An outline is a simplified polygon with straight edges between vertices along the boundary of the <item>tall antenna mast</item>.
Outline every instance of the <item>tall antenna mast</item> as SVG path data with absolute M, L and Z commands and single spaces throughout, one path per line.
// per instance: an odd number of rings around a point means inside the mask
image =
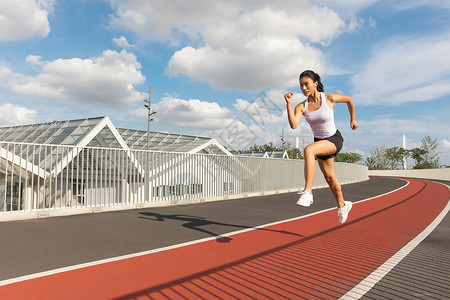
M 406 156 L 404 156 L 403 159 L 403 169 L 405 170 L 407 169 Z M 406 150 L 406 137 L 404 133 L 403 136 L 403 149 Z

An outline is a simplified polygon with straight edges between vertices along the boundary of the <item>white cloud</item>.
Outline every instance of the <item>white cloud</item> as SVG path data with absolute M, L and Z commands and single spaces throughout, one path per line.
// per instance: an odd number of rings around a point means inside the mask
M 165 72 L 170 76 L 185 75 L 194 80 L 208 82 L 214 89 L 235 89 L 249 91 L 257 91 L 267 88 L 284 88 L 296 85 L 299 73 L 306 68 L 314 69 L 321 73 L 326 69 L 320 49 L 313 44 L 318 43 L 326 45 L 346 29 L 344 21 L 331 9 L 313 6 L 307 0 L 299 1 L 288 0 L 278 1 L 240 1 L 234 0 L 224 1 L 197 1 L 181 2 L 172 0 L 166 1 L 149 1 L 137 0 L 121 1 L 109 0 L 117 15 L 111 18 L 111 26 L 132 30 L 140 35 L 156 39 L 188 44 L 173 55 Z
M 314 2 L 318 5 L 329 7 L 336 11 L 341 15 L 348 16 L 354 16 L 359 12 L 373 5 L 378 2 L 382 2 L 384 0 L 367 0 L 363 1 L 359 0 L 318 0 Z
M 113 40 L 112 40 L 115 45 L 121 48 L 125 48 L 128 49 L 134 47 L 134 45 L 130 44 L 129 43 L 127 39 L 123 36 L 119 37 L 121 38 L 113 38 Z
M 4 83 L 8 77 L 9 76 L 10 76 L 12 72 L 9 68 L 2 66 L 0 66 L 0 85 L 3 81 Z
M 375 104 L 382 105 L 396 105 L 409 102 L 420 102 L 434 100 L 450 94 L 450 52 L 450 35 L 447 33 L 429 37 L 395 37 L 378 43 L 374 48 L 372 57 L 368 59 L 360 72 L 351 77 L 354 98 L 361 104 L 371 105 Z
M 207 25 L 215 21 L 230 17 L 239 12 L 239 6 L 233 1 L 204 1 L 200 0 L 184 1 L 177 1 L 171 0 L 165 1 L 131 0 L 110 0 L 111 5 L 115 11 L 116 15 L 111 17 L 111 26 L 131 30 L 144 37 L 163 40 L 170 40 L 174 30 L 188 34 L 198 32 L 202 26 Z
M 450 149 L 450 141 L 446 140 L 447 139 L 442 139 L 442 146 L 446 149 Z
M 45 37 L 50 33 L 50 28 L 47 16 L 52 11 L 54 0 L 23 0 L 19 1 L 15 0 L 2 0 L 0 3 L 0 41 L 16 41 L 23 40 L 35 37 Z
M 32 55 L 28 55 L 26 58 L 26 62 L 32 65 L 37 66 L 41 66 L 45 64 L 46 63 L 42 61 L 42 57 L 40 56 Z
M 208 129 L 215 129 L 224 127 L 232 121 L 232 113 L 229 109 L 225 108 L 214 102 L 203 101 L 196 99 L 185 100 L 171 97 L 164 97 L 159 102 L 152 104 L 152 110 L 156 111 L 157 113 L 154 118 L 156 123 L 164 124 L 172 126 L 177 126 L 183 128 Z
M 320 8 L 312 5 L 306 0 L 297 1 L 289 0 L 283 0 L 275 2 L 268 0 L 260 0 L 246 1 L 230 0 L 210 1 L 194 0 L 187 2 L 182 2 L 174 0 L 162 1 L 134 0 L 109 0 L 117 15 L 111 17 L 111 26 L 133 30 L 143 36 L 159 39 L 170 40 L 176 32 L 186 34 L 191 38 L 198 37 L 208 30 L 214 32 L 219 28 L 226 31 L 229 26 L 237 35 L 236 26 L 241 31 L 262 33 L 273 35 L 286 35 L 299 34 L 316 42 L 322 41 L 333 37 L 340 29 L 343 24 L 338 15 L 326 7 Z
M 108 50 L 103 52 L 101 56 L 90 59 L 73 58 L 69 59 L 58 59 L 53 61 L 43 62 L 39 56 L 28 56 L 27 61 L 34 65 L 40 65 L 40 73 L 35 76 L 27 76 L 13 71 L 4 67 L 0 68 L 0 84 L 15 92 L 30 95 L 36 95 L 46 100 L 62 101 L 75 105 L 90 105 L 94 104 L 117 105 L 130 103 L 143 99 L 143 94 L 134 89 L 134 85 L 143 83 L 144 77 L 140 71 L 141 66 L 134 54 L 130 53 L 125 50 L 119 52 Z
M 174 54 L 169 63 L 165 73 L 172 76 L 183 74 L 194 80 L 208 82 L 215 89 L 221 90 L 234 89 L 253 92 L 268 88 L 284 88 L 297 85 L 300 72 L 305 69 L 313 69 L 321 73 L 325 70 L 321 61 L 322 56 L 319 50 L 313 47 L 304 45 L 297 38 L 283 39 L 275 37 L 265 37 L 258 39 L 254 38 L 234 45 L 230 44 L 224 48 L 213 48 L 209 45 L 197 48 L 186 47 Z
M 3 126 L 16 125 L 29 124 L 36 123 L 37 119 L 37 110 L 31 110 L 25 107 L 18 106 L 10 103 L 6 103 L 0 106 L 0 115 L 2 116 L 0 119 L 0 125 Z

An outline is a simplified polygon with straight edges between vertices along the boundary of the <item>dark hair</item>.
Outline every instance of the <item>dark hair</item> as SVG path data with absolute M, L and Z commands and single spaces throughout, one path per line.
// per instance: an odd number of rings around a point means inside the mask
M 305 70 L 305 71 L 301 73 L 299 78 L 301 79 L 303 77 L 308 77 L 312 79 L 315 83 L 317 80 L 318 84 L 317 89 L 319 92 L 324 92 L 324 88 L 322 83 L 321 80 L 320 76 L 318 74 L 311 70 Z

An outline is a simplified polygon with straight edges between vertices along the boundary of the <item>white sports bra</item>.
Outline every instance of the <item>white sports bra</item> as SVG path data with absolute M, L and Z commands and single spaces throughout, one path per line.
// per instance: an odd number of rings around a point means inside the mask
M 327 138 L 334 135 L 337 130 L 334 121 L 334 113 L 333 109 L 329 108 L 326 102 L 325 94 L 321 91 L 321 107 L 317 111 L 309 112 L 308 109 L 308 99 L 306 99 L 305 104 L 305 110 L 304 115 L 306 120 L 310 125 L 313 132 L 314 137 L 322 139 Z

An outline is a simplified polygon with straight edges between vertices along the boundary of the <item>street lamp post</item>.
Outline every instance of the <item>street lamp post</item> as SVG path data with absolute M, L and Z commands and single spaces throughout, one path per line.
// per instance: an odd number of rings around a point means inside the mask
M 149 92 L 149 96 L 148 100 L 146 99 L 142 100 L 147 104 L 144 105 L 145 107 L 148 111 L 148 119 L 147 138 L 147 151 L 150 150 L 149 139 L 150 141 L 150 122 L 154 120 L 150 117 L 157 112 L 153 111 L 152 113 L 151 108 L 151 86 L 150 84 Z
M 154 120 L 150 117 L 157 112 L 153 111 L 151 111 L 151 85 L 150 85 L 148 101 L 147 99 L 142 100 L 147 104 L 144 105 L 145 107 L 148 111 L 148 119 L 147 136 L 146 155 L 145 182 L 145 196 L 146 200 L 150 201 L 150 175 L 149 177 L 150 169 L 150 161 L 149 157 L 150 143 L 150 122 Z

